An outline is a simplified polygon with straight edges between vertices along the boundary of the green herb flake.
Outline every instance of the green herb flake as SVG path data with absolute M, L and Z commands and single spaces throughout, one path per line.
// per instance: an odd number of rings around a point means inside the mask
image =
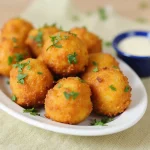
M 114 91 L 118 90 L 112 85 L 110 85 L 109 88 Z
M 99 18 L 102 20 L 107 20 L 108 16 L 107 17 L 106 10 L 103 8 L 99 8 L 98 11 Z
M 98 63 L 94 61 L 91 63 L 95 66 L 98 66 Z
M 43 26 L 43 28 L 45 28 L 49 27 L 49 26 L 46 22 Z
M 86 82 L 82 79 L 78 77 L 78 78 L 81 83 L 85 83 Z
M 93 70 L 93 72 L 98 72 L 99 71 L 98 67 L 95 67 Z
M 130 90 L 130 86 L 127 85 L 124 89 L 124 92 L 129 92 Z
M 42 75 L 44 73 L 40 72 L 37 72 L 37 74 Z
M 67 100 L 70 99 L 70 94 L 66 92 L 64 92 L 64 95 Z
M 94 61 L 92 63 L 95 67 L 93 70 L 93 72 L 98 72 L 99 71 L 98 67 L 98 63 Z
M 36 116 L 36 115 L 40 116 L 40 115 L 35 108 L 30 108 L 32 109 L 24 109 L 23 112 L 26 113 L 30 113 L 30 115 Z
M 24 79 L 26 78 L 27 74 L 23 74 L 19 73 L 17 77 L 18 83 L 23 84 L 24 84 Z
M 53 27 L 56 27 L 57 25 L 58 24 L 54 23 L 50 25 Z
M 55 45 L 57 44 L 53 45 L 57 48 L 62 48 L 62 45 Z
M 71 32 L 67 32 L 70 34 L 74 36 L 75 37 L 77 37 L 77 34 Z
M 15 43 L 17 43 L 17 39 L 14 37 L 12 37 L 12 41 Z
M 67 93 L 69 92 L 64 92 L 64 95 L 67 100 L 68 100 L 72 97 L 74 101 L 76 99 L 79 94 L 78 92 L 73 92 Z
M 13 99 L 11 100 L 15 102 L 17 99 L 17 98 L 14 94 L 11 99 Z
M 72 54 L 70 54 L 67 56 L 69 64 L 77 64 L 77 57 L 76 59 L 77 55 L 75 52 Z
M 63 86 L 59 83 L 57 87 L 60 88 Z
M 27 67 L 27 70 L 30 70 L 31 68 L 31 66 L 29 64 Z
M 111 66 L 115 69 L 119 69 L 119 67 L 117 66 Z
M 113 118 L 103 117 L 102 119 L 98 121 L 99 120 L 94 119 L 91 123 L 92 126 L 108 126 L 106 124 L 114 120 Z
M 22 54 L 17 53 L 15 54 L 16 60 L 17 63 L 23 60 L 24 59 L 24 55 Z
M 111 47 L 112 46 L 112 42 L 108 41 L 104 42 L 104 45 L 108 47 Z
M 43 32 L 40 30 L 38 30 L 38 33 L 33 39 L 37 44 L 38 47 L 42 47 L 43 39 Z
M 18 63 L 13 65 L 13 67 L 18 68 L 18 72 L 22 72 L 22 70 L 25 66 L 29 66 L 30 62 L 30 60 L 26 63 L 19 63 L 21 64 Z M 31 67 L 27 68 L 29 71 L 30 69 L 29 68 Z
M 13 57 L 11 56 L 9 56 L 8 59 L 8 65 L 11 65 L 13 61 Z

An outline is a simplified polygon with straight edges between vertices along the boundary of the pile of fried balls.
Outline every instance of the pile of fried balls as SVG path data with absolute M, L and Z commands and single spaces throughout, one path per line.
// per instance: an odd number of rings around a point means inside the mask
M 131 89 L 127 77 L 125 77 L 119 67 L 117 60 L 109 54 L 103 53 L 102 50 L 102 40 L 97 36 L 89 31 L 84 27 L 78 27 L 74 28 L 69 31 L 64 31 L 56 26 L 56 24 L 49 25 L 45 24 L 44 26 L 37 29 L 33 27 L 33 25 L 27 21 L 21 18 L 14 18 L 7 21 L 3 26 L 1 30 L 0 41 L 0 75 L 10 77 L 10 86 L 12 93 L 12 97 L 13 101 L 24 108 L 38 108 L 44 105 L 45 109 L 45 116 L 55 121 L 68 124 L 77 124 L 86 119 L 90 115 L 92 111 L 99 115 L 104 115 L 110 117 L 114 117 L 125 111 L 128 107 L 131 101 Z

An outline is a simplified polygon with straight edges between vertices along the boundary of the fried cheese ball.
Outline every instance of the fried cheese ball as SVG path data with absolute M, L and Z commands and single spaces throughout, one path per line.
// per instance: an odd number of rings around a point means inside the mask
M 18 39 L 18 43 L 21 45 L 24 45 L 25 43 L 25 39 L 26 39 L 29 32 L 33 27 L 32 24 L 25 20 L 21 18 L 14 18 L 9 20 L 4 24 L 4 25 L 2 29 L 2 38 L 9 39 L 15 38 Z
M 54 88 L 49 90 L 46 96 L 45 103 L 45 115 L 46 117 L 58 122 L 60 122 L 68 124 L 77 124 L 86 119 L 90 114 L 92 110 L 92 103 L 90 98 L 91 94 L 91 91 L 89 85 L 81 80 L 80 78 L 76 77 L 67 77 L 69 78 L 64 78 L 58 81 L 58 83 L 53 87 Z
M 42 28 L 36 29 L 32 29 L 29 33 L 25 43 L 29 46 L 34 56 L 37 57 L 41 54 L 42 48 L 44 43 L 48 38 L 49 40 L 49 36 L 57 32 L 59 32 L 59 30 L 55 25 L 49 26 L 45 25 L 47 26 L 43 26 Z
M 90 32 L 84 27 L 78 28 L 80 27 L 77 27 L 70 30 L 70 31 L 75 34 L 86 44 L 88 51 L 88 53 L 92 53 L 101 52 L 102 50 L 102 41 L 103 40 L 99 39 L 99 37 L 94 34 Z
M 88 54 L 87 49 L 85 45 L 76 35 L 69 32 L 58 32 L 50 37 L 45 43 L 43 47 L 42 52 L 43 59 L 50 69 L 56 74 L 63 76 L 67 76 L 76 75 L 76 74 L 84 71 L 86 66 L 88 65 Z
M 48 69 L 45 64 L 40 61 L 36 59 L 29 58 L 27 59 L 22 61 L 14 67 L 12 69 L 10 73 L 10 85 L 12 92 L 13 96 L 17 97 L 15 102 L 21 106 L 26 107 L 37 107 L 44 104 L 44 100 L 46 96 L 47 91 L 53 86 L 53 78 L 50 71 Z
M 31 57 L 31 56 L 28 49 L 26 48 L 28 47 L 23 47 L 17 44 L 15 37 L 13 40 L 3 39 L 0 43 L 0 75 L 9 76 L 10 72 L 11 69 L 13 64 L 18 63 L 18 62 L 23 60 L 24 59 Z
M 103 68 L 97 72 L 93 72 L 93 73 L 83 75 L 82 78 L 90 85 L 92 92 L 92 96 L 93 108 L 96 113 L 102 115 L 111 116 L 109 117 L 115 116 L 125 111 L 128 107 L 131 101 L 130 99 L 131 97 L 131 88 L 128 82 L 128 81 L 127 77 L 124 76 L 120 70 L 112 68 Z
M 92 72 L 96 72 L 101 69 L 107 67 L 116 68 L 114 69 L 119 69 L 119 64 L 115 58 L 109 54 L 105 53 L 91 53 L 93 54 L 89 54 L 89 62 L 88 67 L 87 67 L 85 72 L 83 74 L 89 73 Z

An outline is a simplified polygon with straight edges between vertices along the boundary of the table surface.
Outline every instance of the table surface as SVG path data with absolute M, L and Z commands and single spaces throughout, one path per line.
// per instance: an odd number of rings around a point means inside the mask
M 6 113 L 0 110 L 0 150 L 13 149 L 11 150 L 34 149 L 38 150 L 44 149 L 65 150 L 63 149 L 78 150 L 88 150 L 92 149 L 97 150 L 95 149 L 101 150 L 99 149 L 106 150 L 120 150 L 124 149 L 129 150 L 150 150 L 150 131 L 146 129 L 148 129 L 150 125 L 150 118 L 148 117 L 150 113 L 150 104 L 146 112 L 145 117 L 142 118 L 140 122 L 133 127 L 127 130 L 117 134 L 100 137 L 83 137 L 64 135 L 47 131 L 31 126 L 20 121 L 10 116 Z M 94 0 L 90 1 L 84 0 L 74 0 L 74 4 L 83 11 L 87 11 L 96 9 L 98 5 L 99 7 L 107 5 L 112 5 L 116 11 L 120 14 L 128 17 L 133 19 L 137 19 L 139 17 L 144 18 L 148 21 L 150 21 L 150 0 L 125 0 L 127 1 L 121 0 Z M 33 1 L 31 0 L 12 0 L 14 1 L 6 0 L 0 0 L 0 26 L 7 20 L 12 17 L 17 16 Z M 150 96 L 150 78 L 144 78 L 142 80 L 146 88 L 149 98 Z

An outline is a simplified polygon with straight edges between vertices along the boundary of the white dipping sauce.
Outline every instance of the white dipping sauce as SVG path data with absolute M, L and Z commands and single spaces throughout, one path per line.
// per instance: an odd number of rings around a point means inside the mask
M 119 43 L 119 45 L 118 45 L 120 50 L 129 54 L 140 56 L 150 56 L 150 39 L 147 38 L 142 36 L 135 36 L 127 38 L 126 38 Z

